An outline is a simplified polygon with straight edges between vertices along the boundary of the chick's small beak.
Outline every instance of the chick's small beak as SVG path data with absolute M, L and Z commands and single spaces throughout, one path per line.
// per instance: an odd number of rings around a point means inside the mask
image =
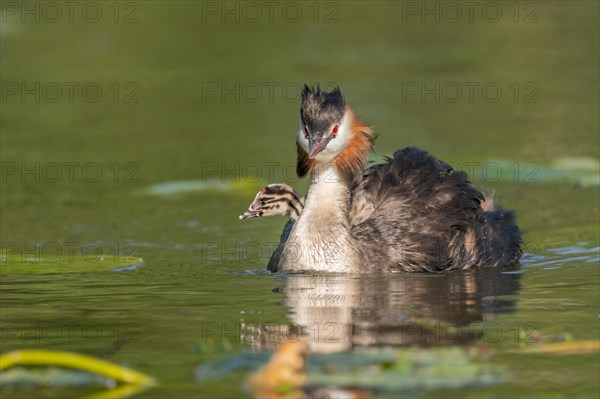
M 239 217 L 240 220 L 244 220 L 250 218 L 257 217 L 259 216 L 259 212 L 254 210 L 247 210 L 239 216 Z
M 309 142 L 309 152 L 308 156 L 312 159 L 313 158 L 325 149 L 329 141 L 329 138 L 322 138 L 322 139 L 314 143 L 311 139 Z

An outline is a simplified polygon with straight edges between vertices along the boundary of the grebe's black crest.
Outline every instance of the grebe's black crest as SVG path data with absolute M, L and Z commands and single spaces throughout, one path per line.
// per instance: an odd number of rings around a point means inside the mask
M 338 87 L 334 87 L 331 92 L 322 91 L 318 84 L 316 88 L 305 85 L 302 94 L 301 113 L 301 117 L 304 124 L 309 127 L 309 131 L 314 132 L 322 132 L 329 128 L 332 124 L 340 123 L 344 115 L 346 104 L 341 91 Z
M 302 96 L 299 125 L 296 137 L 297 141 L 297 174 L 301 178 L 318 165 L 326 166 L 333 165 L 341 177 L 352 182 L 362 175 L 363 170 L 366 166 L 369 152 L 373 149 L 373 142 L 375 135 L 372 129 L 360 122 L 347 104 L 339 88 L 335 87 L 330 91 L 323 91 L 318 85 L 314 88 L 305 85 Z

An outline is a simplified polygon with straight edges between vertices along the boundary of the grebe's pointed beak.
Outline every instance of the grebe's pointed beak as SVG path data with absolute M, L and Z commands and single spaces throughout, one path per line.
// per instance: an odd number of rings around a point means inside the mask
M 329 138 L 322 138 L 321 140 L 317 142 L 313 142 L 312 139 L 309 143 L 309 152 L 308 156 L 311 160 L 313 158 L 325 149 L 330 140 Z

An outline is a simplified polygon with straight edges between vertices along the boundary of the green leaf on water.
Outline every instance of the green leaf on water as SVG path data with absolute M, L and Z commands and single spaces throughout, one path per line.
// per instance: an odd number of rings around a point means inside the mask
M 138 257 L 105 255 L 101 256 L 71 256 L 64 254 L 58 257 L 44 257 L 38 254 L 8 253 L 5 251 L 0 252 L 0 275 L 47 274 L 116 271 L 131 270 L 143 265 L 143 259 Z
M 490 182 L 503 181 L 528 184 L 533 183 L 545 183 L 560 182 L 574 184 L 581 187 L 600 187 L 600 160 L 587 157 L 562 157 L 549 164 L 540 164 L 536 162 L 504 159 L 496 159 L 471 165 L 449 162 L 454 169 L 468 171 L 472 180 L 485 180 Z M 387 162 L 386 156 L 391 158 L 392 154 L 374 153 L 369 156 L 370 164 L 377 164 Z
M 206 180 L 173 181 L 155 184 L 144 189 L 144 194 L 156 196 L 172 196 L 190 193 L 205 192 L 223 192 L 240 193 L 245 194 L 254 192 L 266 184 L 261 181 L 250 181 L 242 179 L 234 180 L 204 179 Z
M 600 161 L 592 158 L 579 157 L 561 157 L 549 165 L 544 165 L 533 162 L 521 162 L 513 160 L 494 160 L 480 166 L 482 169 L 476 178 L 483 173 L 483 177 L 493 181 L 500 180 L 521 183 L 542 183 L 561 182 L 574 184 L 583 187 L 600 187 Z M 485 173 L 482 168 L 487 168 Z
M 363 350 L 326 354 L 310 354 L 305 372 L 307 377 L 306 384 L 312 387 L 352 388 L 392 393 L 460 389 L 500 384 L 509 380 L 509 372 L 501 366 L 490 364 L 486 356 L 480 356 L 475 348 L 468 349 L 455 347 L 453 348 L 412 348 L 394 349 L 388 348 Z M 196 369 L 196 382 L 203 382 L 223 378 L 237 371 L 248 370 L 256 370 L 267 362 L 270 353 L 251 353 L 245 352 L 241 354 L 209 359 Z
M 501 367 L 491 365 L 476 356 L 471 355 L 462 348 L 436 348 L 428 349 L 418 348 L 400 349 L 395 352 L 386 350 L 376 351 L 371 350 L 359 351 L 349 354 L 324 355 L 310 358 L 308 370 L 308 383 L 320 386 L 353 387 L 362 389 L 393 392 L 458 389 L 487 386 L 502 383 L 508 379 L 506 370 Z M 331 367 L 323 368 L 323 361 L 334 362 L 337 366 L 333 372 Z
M 101 376 L 106 385 L 111 386 L 117 381 L 120 385 L 113 389 L 86 396 L 86 398 L 111 398 L 115 399 L 129 397 L 158 384 L 153 378 L 137 371 L 100 359 L 89 356 L 71 352 L 40 350 L 21 350 L 3 354 L 0 358 L 0 386 L 3 390 L 10 390 L 44 388 L 82 387 L 98 382 L 94 376 Z M 35 366 L 36 368 L 26 368 L 22 366 Z

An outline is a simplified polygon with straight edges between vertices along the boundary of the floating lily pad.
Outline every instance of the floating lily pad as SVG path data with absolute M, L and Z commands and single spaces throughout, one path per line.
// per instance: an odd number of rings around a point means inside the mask
M 14 367 L 0 373 L 0 389 L 5 390 L 30 390 L 44 388 L 51 388 L 55 389 L 69 387 L 82 387 L 98 384 L 94 374 L 82 371 L 54 367 L 38 368 Z
M 233 355 L 214 356 L 195 369 L 195 378 L 196 382 L 201 383 L 212 380 L 222 379 L 231 373 L 238 371 L 243 371 L 256 370 L 267 362 L 271 353 L 265 352 L 242 352 L 241 354 Z
M 531 345 L 521 351 L 525 353 L 532 353 L 555 354 L 561 355 L 570 354 L 597 354 L 600 350 L 600 341 L 576 341 L 572 342 L 566 342 L 548 343 L 536 345 Z
M 504 159 L 491 160 L 474 165 L 474 175 L 471 179 L 485 179 L 491 182 L 502 181 L 521 183 L 541 183 L 562 182 L 574 184 L 583 187 L 600 187 L 600 160 L 587 157 L 562 157 L 549 164 L 544 165 L 533 162 L 528 162 Z M 386 163 L 391 154 L 381 154 L 377 153 L 370 155 L 369 159 L 372 164 Z M 462 169 L 469 172 L 470 167 L 461 168 L 460 164 L 450 164 L 456 169 Z
M 425 349 L 419 348 L 399 350 L 395 352 L 385 351 L 371 351 L 357 352 L 351 355 L 341 354 L 311 358 L 308 369 L 308 381 L 312 384 L 323 386 L 350 387 L 357 387 L 362 389 L 391 392 L 411 392 L 431 390 L 446 390 L 495 385 L 507 380 L 506 370 L 497 366 L 493 366 L 470 354 L 462 348 L 443 348 Z
M 40 256 L 18 253 L 10 253 L 2 252 L 0 255 L 0 275 L 19 274 L 44 274 L 69 273 L 116 271 L 131 270 L 143 265 L 143 259 L 138 257 L 109 255 L 85 257 L 83 256 L 70 256 L 66 255 L 55 258 L 47 258 Z
M 0 356 L 0 387 L 4 390 L 15 390 L 43 388 L 77 388 L 92 385 L 101 385 L 109 389 L 85 398 L 126 398 L 155 385 L 156 381 L 151 377 L 139 372 L 110 362 L 85 355 L 69 352 L 38 350 L 23 350 L 6 353 Z M 36 368 L 27 368 L 22 366 L 36 366 Z M 117 385 L 116 389 L 110 389 Z
M 304 371 L 306 376 L 305 385 L 313 388 L 318 387 L 355 388 L 363 390 L 393 393 L 459 389 L 470 387 L 480 387 L 503 383 L 509 379 L 509 374 L 503 367 L 490 364 L 485 357 L 480 356 L 476 350 L 469 351 L 468 349 L 456 348 L 433 348 L 375 349 L 329 354 L 309 354 L 308 363 Z M 209 360 L 196 370 L 196 381 L 200 382 L 222 378 L 231 373 L 244 370 L 257 370 L 266 363 L 265 353 L 246 353 L 235 356 L 228 356 Z M 278 366 L 273 373 L 286 376 L 286 369 Z M 277 380 L 276 375 L 266 376 L 263 368 L 262 375 L 269 381 Z M 295 364 L 294 359 L 290 359 L 289 364 Z
M 563 157 L 558 159 L 550 165 L 542 165 L 531 162 L 520 162 L 512 160 L 497 160 L 488 163 L 494 164 L 501 169 L 500 171 L 494 170 L 494 174 L 499 178 L 498 180 L 526 183 L 565 182 L 575 184 L 582 187 L 600 187 L 600 161 L 590 158 Z
M 249 181 L 241 179 L 238 181 L 219 180 L 215 179 L 208 179 L 204 180 L 175 181 L 160 183 L 147 187 L 144 191 L 145 194 L 159 196 L 169 196 L 188 193 L 213 191 L 222 192 L 251 192 L 263 186 L 263 182 L 257 181 Z

